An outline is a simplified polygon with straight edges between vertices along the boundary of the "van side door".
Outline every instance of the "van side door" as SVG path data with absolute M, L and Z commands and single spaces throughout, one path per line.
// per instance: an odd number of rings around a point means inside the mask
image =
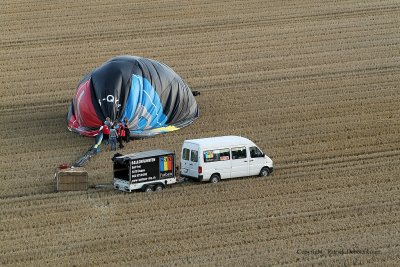
M 237 177 L 244 177 L 249 176 L 249 160 L 246 146 L 239 146 L 237 147 L 232 147 L 231 150 L 232 155 L 231 156 L 231 163 L 232 161 L 231 168 L 231 176 L 232 178 Z
M 230 156 L 231 156 L 229 148 L 222 148 L 220 149 L 214 149 L 204 150 L 203 153 L 204 164 L 203 169 L 203 174 L 206 182 L 210 178 L 213 173 L 218 173 L 221 179 L 231 178 L 231 163 Z
M 250 166 L 250 173 L 248 173 L 252 176 L 255 175 L 259 175 L 260 172 L 263 166 L 264 168 L 265 164 L 265 160 L 264 155 L 261 150 L 257 147 L 256 146 L 252 146 L 250 147 L 249 148 L 250 156 L 249 160 Z

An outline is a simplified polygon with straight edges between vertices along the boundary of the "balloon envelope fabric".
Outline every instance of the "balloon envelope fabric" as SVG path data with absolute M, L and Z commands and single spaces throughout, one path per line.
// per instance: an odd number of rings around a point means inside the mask
M 128 126 L 132 137 L 145 137 L 177 130 L 190 124 L 199 117 L 199 109 L 192 92 L 182 78 L 166 65 L 155 60 L 133 56 L 119 56 L 111 59 L 85 76 L 80 82 L 77 87 L 76 93 L 72 100 L 68 110 L 67 123 L 70 130 L 86 136 L 94 136 L 98 134 L 100 127 L 108 117 L 114 122 L 128 120 Z

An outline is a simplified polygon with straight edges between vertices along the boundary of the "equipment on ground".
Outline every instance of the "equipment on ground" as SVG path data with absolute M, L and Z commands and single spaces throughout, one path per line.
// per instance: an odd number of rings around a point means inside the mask
M 114 188 L 121 191 L 130 192 L 134 190 L 141 190 L 145 192 L 160 191 L 164 189 L 168 185 L 176 183 L 175 170 L 175 154 L 172 152 L 164 150 L 152 150 L 150 151 L 140 152 L 127 155 L 116 154 L 112 159 L 113 163 L 113 180 Z
M 56 170 L 54 175 L 55 189 L 56 192 L 65 191 L 81 191 L 88 190 L 88 175 L 87 171 L 83 168 L 79 168 L 71 167 L 65 164 L 61 164 Z

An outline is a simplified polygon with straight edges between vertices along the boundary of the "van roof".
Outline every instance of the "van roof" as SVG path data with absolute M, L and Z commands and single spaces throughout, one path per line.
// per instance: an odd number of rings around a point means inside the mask
M 244 137 L 238 136 L 219 136 L 217 137 L 211 137 L 207 138 L 195 139 L 185 140 L 185 144 L 187 142 L 197 144 L 200 146 L 205 147 L 217 147 L 236 145 L 253 145 L 254 143 L 250 140 Z

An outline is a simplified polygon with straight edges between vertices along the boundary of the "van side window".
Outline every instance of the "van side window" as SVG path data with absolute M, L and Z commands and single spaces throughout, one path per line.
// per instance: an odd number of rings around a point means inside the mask
M 182 154 L 182 159 L 185 160 L 189 160 L 190 150 L 186 148 L 184 148 Z
M 237 159 L 240 159 L 247 158 L 246 151 L 246 147 L 236 147 L 231 149 L 232 151 L 232 158 L 233 160 Z
M 204 162 L 212 162 L 221 161 L 225 161 L 230 159 L 230 149 L 228 148 L 224 149 L 222 149 L 208 150 L 203 152 L 204 160 Z
M 198 151 L 194 150 L 191 150 L 191 161 L 194 162 L 198 162 Z
M 250 154 L 251 158 L 263 157 L 265 155 L 256 147 L 250 147 Z

